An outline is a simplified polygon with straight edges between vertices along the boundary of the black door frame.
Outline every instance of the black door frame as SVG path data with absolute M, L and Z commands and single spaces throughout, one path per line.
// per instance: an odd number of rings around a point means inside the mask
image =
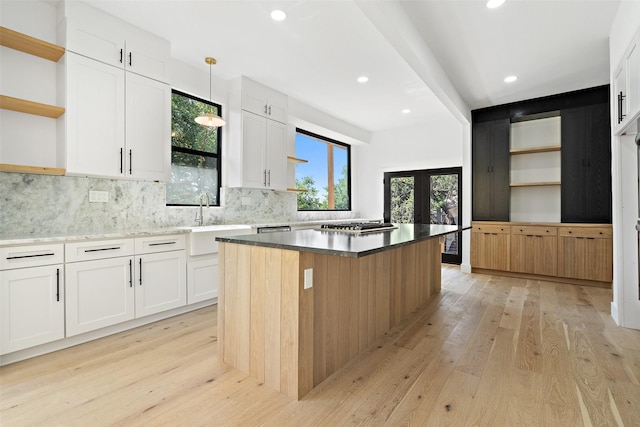
M 429 207 L 430 202 L 428 198 L 417 198 L 416 194 L 422 192 L 417 190 L 429 189 L 431 177 L 439 175 L 458 175 L 458 225 L 462 224 L 462 218 L 463 208 L 462 203 L 463 199 L 462 190 L 462 167 L 451 167 L 449 168 L 441 168 L 403 171 L 387 172 L 384 173 L 384 209 L 383 214 L 385 223 L 390 221 L 391 178 L 414 177 L 414 223 L 419 224 L 423 223 L 423 213 L 426 213 L 426 221 L 429 221 Z M 462 235 L 458 233 L 458 255 L 442 253 L 442 262 L 452 264 L 462 264 Z M 427 192 L 421 194 L 429 194 L 428 190 Z

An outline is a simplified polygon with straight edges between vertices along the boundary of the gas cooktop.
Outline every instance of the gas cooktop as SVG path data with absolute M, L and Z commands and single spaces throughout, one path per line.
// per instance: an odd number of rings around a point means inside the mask
M 389 223 L 369 222 L 353 222 L 351 223 L 324 224 L 318 229 L 325 231 L 343 232 L 359 234 L 364 233 L 384 231 L 388 231 L 398 228 L 393 224 Z

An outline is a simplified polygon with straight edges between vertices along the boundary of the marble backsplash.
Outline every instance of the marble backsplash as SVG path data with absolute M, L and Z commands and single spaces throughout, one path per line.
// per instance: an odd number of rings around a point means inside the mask
M 78 177 L 0 173 L 0 235 L 20 234 L 96 232 L 126 230 L 143 230 L 156 228 L 195 225 L 196 207 L 166 207 L 164 183 Z M 331 219 L 349 219 L 357 216 L 356 212 L 298 212 L 296 208 L 296 193 L 238 188 L 223 188 L 221 192 L 222 207 L 203 208 L 204 224 L 259 224 L 296 222 Z M 89 203 L 89 190 L 105 191 L 109 192 L 109 201 L 105 203 Z

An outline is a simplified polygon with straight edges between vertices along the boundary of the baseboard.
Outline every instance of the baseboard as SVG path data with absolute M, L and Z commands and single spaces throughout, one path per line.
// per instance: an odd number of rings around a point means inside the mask
M 460 264 L 460 271 L 464 273 L 471 273 L 472 271 L 471 265 L 467 263 L 464 263 Z
M 616 324 L 616 325 L 620 326 L 620 322 L 621 323 L 619 318 L 618 307 L 616 302 L 612 301 L 610 305 L 610 308 L 611 316 Z
M 472 268 L 473 273 L 497 275 L 502 276 L 545 281 L 585 286 L 596 287 L 608 289 L 612 288 L 612 282 L 605 282 L 588 280 L 551 276 L 546 276 L 524 273 L 496 270 Z

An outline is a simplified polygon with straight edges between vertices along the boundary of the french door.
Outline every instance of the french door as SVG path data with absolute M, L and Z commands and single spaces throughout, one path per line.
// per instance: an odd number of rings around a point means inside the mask
M 384 173 L 384 221 L 395 223 L 438 224 L 457 225 L 461 224 L 462 204 L 462 167 L 449 168 L 392 172 Z M 460 264 L 462 260 L 462 253 L 460 233 L 446 235 L 442 248 L 442 262 L 454 264 Z

